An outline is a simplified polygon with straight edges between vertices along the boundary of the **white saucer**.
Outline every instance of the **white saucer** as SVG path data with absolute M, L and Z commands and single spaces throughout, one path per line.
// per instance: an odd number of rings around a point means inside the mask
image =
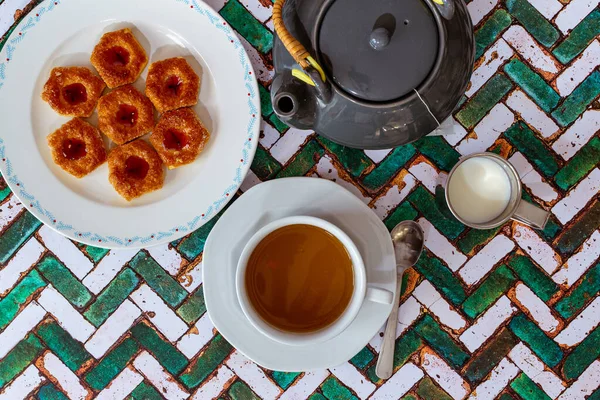
M 260 184 L 249 190 L 230 206 L 214 227 L 206 243 L 203 264 L 204 295 L 208 313 L 217 330 L 235 347 L 254 362 L 268 369 L 282 371 L 302 371 L 333 367 L 350 359 L 363 348 L 382 326 L 390 313 L 391 306 L 365 301 L 357 317 L 342 334 L 326 342 L 308 346 L 290 346 L 273 341 L 254 328 L 244 315 L 236 297 L 235 276 L 238 259 L 246 242 L 257 230 L 276 219 L 297 215 L 307 215 L 324 219 L 336 225 L 347 233 L 357 246 L 364 260 L 367 270 L 368 285 L 381 288 L 396 293 L 396 274 L 395 259 L 391 239 L 385 226 L 373 212 L 355 196 L 340 186 L 328 180 L 313 178 L 299 177 L 274 180 Z

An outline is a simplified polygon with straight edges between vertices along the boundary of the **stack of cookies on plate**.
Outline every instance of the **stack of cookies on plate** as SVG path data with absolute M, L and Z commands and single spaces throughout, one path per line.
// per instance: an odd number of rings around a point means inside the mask
M 145 96 L 131 85 L 138 79 L 148 62 L 146 53 L 129 28 L 104 34 L 91 54 L 91 62 L 100 75 L 96 76 L 90 69 L 83 67 L 57 67 L 52 70 L 43 90 L 42 97 L 57 113 L 74 118 L 48 136 L 48 143 L 51 149 L 54 162 L 67 172 L 78 178 L 84 177 L 108 159 L 109 180 L 117 192 L 128 201 L 162 187 L 165 175 L 163 164 L 172 169 L 193 162 L 204 147 L 210 135 L 191 107 L 197 104 L 201 80 L 184 58 L 176 57 L 155 62 L 150 65 L 146 81 Z M 98 129 L 82 119 L 90 116 L 98 106 Z M 117 145 L 107 154 L 101 132 Z M 161 114 L 157 124 L 154 118 L 154 107 Z M 140 138 L 150 132 L 149 143 Z M 102 96 L 106 86 L 112 90 Z

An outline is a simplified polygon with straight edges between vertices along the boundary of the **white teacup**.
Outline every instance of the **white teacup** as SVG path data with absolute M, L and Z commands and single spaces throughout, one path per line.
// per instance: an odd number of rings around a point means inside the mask
M 244 314 L 256 329 L 268 337 L 280 343 L 297 346 L 323 342 L 333 338 L 343 332 L 352 322 L 356 317 L 364 301 L 371 301 L 386 304 L 391 304 L 393 299 L 393 293 L 383 289 L 367 286 L 367 279 L 365 267 L 359 251 L 347 234 L 333 224 L 318 218 L 306 216 L 295 216 L 277 220 L 266 225 L 252 236 L 243 250 L 238 263 L 236 278 L 236 289 L 239 302 Z M 310 225 L 323 229 L 338 239 L 343 245 L 351 258 L 353 271 L 354 289 L 347 307 L 337 320 L 324 328 L 314 332 L 298 333 L 280 330 L 263 320 L 255 310 L 248 297 L 245 284 L 245 275 L 249 259 L 257 245 L 269 234 L 286 226 L 299 224 Z

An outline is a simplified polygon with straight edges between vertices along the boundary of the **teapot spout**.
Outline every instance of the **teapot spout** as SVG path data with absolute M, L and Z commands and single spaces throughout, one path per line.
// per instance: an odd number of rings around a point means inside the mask
M 316 99 L 314 94 L 308 89 L 308 85 L 296 79 L 287 71 L 285 73 L 276 76 L 271 87 L 271 97 L 273 109 L 278 118 L 285 123 L 299 129 L 312 129 L 315 121 L 316 107 Z

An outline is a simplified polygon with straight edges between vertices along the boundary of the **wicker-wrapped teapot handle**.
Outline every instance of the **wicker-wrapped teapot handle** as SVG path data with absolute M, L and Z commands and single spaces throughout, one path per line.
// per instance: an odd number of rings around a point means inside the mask
M 273 9 L 273 20 L 276 33 L 290 54 L 299 65 L 304 69 L 308 68 L 310 65 L 309 59 L 310 55 L 304 46 L 292 36 L 285 26 L 283 20 L 282 13 L 282 9 L 285 3 L 285 0 L 276 0 Z

